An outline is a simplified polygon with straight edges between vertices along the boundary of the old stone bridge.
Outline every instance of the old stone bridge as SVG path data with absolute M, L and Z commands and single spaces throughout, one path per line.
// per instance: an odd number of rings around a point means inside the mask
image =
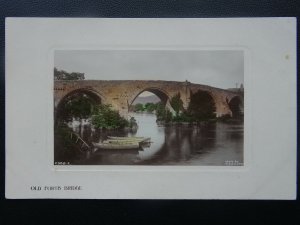
M 148 91 L 153 93 L 159 97 L 163 103 L 165 103 L 166 107 L 172 110 L 169 100 L 174 96 L 179 93 L 185 109 L 188 107 L 191 93 L 197 92 L 198 90 L 205 91 L 213 98 L 216 108 L 216 116 L 219 117 L 225 115 L 232 115 L 233 113 L 229 103 L 234 99 L 238 99 L 241 104 L 242 109 L 243 107 L 243 92 L 226 90 L 205 85 L 191 83 L 187 81 L 183 82 L 154 80 L 84 80 L 68 81 L 56 80 L 54 83 L 54 101 L 55 111 L 56 113 L 61 104 L 63 104 L 65 99 L 66 99 L 73 94 L 80 92 L 85 93 L 90 96 L 93 97 L 103 104 L 111 104 L 114 109 L 119 111 L 120 114 L 124 116 L 128 116 L 129 108 L 137 96 L 143 92 Z

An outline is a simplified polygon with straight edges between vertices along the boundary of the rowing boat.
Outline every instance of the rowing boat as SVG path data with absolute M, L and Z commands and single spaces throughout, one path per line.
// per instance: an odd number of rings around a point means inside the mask
M 140 148 L 139 144 L 137 143 L 119 144 L 121 143 L 116 144 L 118 143 L 93 143 L 94 147 L 102 149 L 119 149 L 117 150 L 124 149 L 136 149 Z
M 141 142 L 138 140 L 125 140 L 121 139 L 123 140 L 115 139 L 109 139 L 104 141 L 103 142 L 103 143 L 108 144 L 110 143 L 115 144 L 129 144 L 134 143 L 138 144 Z
M 108 139 L 103 141 L 99 143 L 93 143 L 93 144 L 96 148 L 105 149 L 120 149 L 118 150 L 127 149 L 136 149 L 140 148 L 142 144 L 148 143 L 150 142 L 150 138 L 140 137 L 122 137 L 108 136 Z
M 122 137 L 112 136 L 108 136 L 108 140 L 117 140 L 122 141 L 122 140 L 126 141 L 130 141 L 145 142 L 150 142 L 150 139 L 152 138 L 148 137 L 149 138 L 141 137 Z

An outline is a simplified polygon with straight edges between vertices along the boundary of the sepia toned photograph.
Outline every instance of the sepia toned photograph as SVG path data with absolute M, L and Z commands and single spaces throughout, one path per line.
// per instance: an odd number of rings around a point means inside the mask
M 243 84 L 244 72 L 244 52 L 240 50 L 129 50 L 56 50 L 54 56 L 54 165 L 184 165 L 213 166 L 243 166 L 244 158 L 243 138 L 244 92 Z

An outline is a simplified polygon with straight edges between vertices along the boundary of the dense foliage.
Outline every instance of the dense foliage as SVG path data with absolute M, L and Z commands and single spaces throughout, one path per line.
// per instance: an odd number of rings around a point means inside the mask
M 178 116 L 180 111 L 183 109 L 183 102 L 180 97 L 180 93 L 177 94 L 171 98 L 170 103 L 176 114 L 176 116 Z
M 146 103 L 145 105 L 145 109 L 146 111 L 151 113 L 152 112 L 156 110 L 157 108 L 157 104 L 153 103 Z
M 121 117 L 118 111 L 112 110 L 111 105 L 107 105 L 101 104 L 96 107 L 93 113 L 92 119 L 92 123 L 96 128 L 105 129 L 114 129 L 128 127 L 132 127 L 135 122 L 135 118 L 131 118 L 128 122 L 125 118 Z
M 84 80 L 85 78 L 84 73 L 75 72 L 69 73 L 63 70 L 59 70 L 56 68 L 54 68 L 54 80 Z
M 179 93 L 170 99 L 170 104 L 174 110 L 173 114 L 162 102 L 156 103 L 137 104 L 133 107 L 135 112 L 144 112 L 155 113 L 157 117 L 157 121 L 166 122 L 196 122 L 212 120 L 216 118 L 215 112 L 216 110 L 214 101 L 208 92 L 199 91 L 198 92 L 191 94 L 189 107 L 185 110 Z M 134 118 L 127 120 L 120 116 L 119 112 L 112 109 L 111 105 L 106 105 L 100 104 L 86 94 L 82 93 L 75 93 L 74 95 L 65 101 L 60 111 L 60 117 L 69 122 L 72 118 L 81 119 L 87 119 L 91 118 L 91 122 L 96 128 L 105 129 L 115 129 L 127 127 L 131 128 L 137 125 L 137 124 Z
M 81 119 L 85 119 L 89 118 L 92 114 L 94 110 L 94 106 L 96 103 L 94 100 L 87 95 L 83 93 L 76 93 L 71 96 L 65 100 L 65 103 L 61 105 L 60 111 L 60 115 L 59 115 L 61 119 L 68 121 L 72 120 L 72 118 Z
M 72 130 L 64 124 L 62 123 L 56 126 L 55 125 L 54 134 L 55 137 L 54 142 L 55 148 L 54 161 L 69 161 L 77 157 L 79 157 L 80 151 L 80 146 L 75 142 L 71 139 L 70 135 L 72 132 Z
M 135 105 L 134 106 L 134 111 L 137 112 L 143 112 L 145 109 L 143 104 L 139 103 Z
M 214 101 L 212 97 L 207 92 L 199 91 L 191 95 L 190 103 L 187 110 L 183 110 L 183 103 L 180 97 L 179 93 L 171 98 L 170 103 L 176 114 L 173 114 L 161 104 L 157 107 L 156 115 L 158 121 L 171 122 L 195 122 L 206 121 L 211 120 L 216 118 L 215 113 L 216 110 Z
M 157 121 L 161 121 L 168 122 L 172 121 L 173 116 L 171 112 L 169 111 L 171 110 L 166 109 L 164 105 L 161 103 L 157 105 L 156 115 L 157 119 Z
M 127 127 L 130 128 L 138 127 L 136 121 L 132 116 L 129 121 L 119 115 L 119 111 L 112 110 L 111 105 L 106 105 L 100 104 L 94 100 L 94 99 L 83 93 L 75 93 L 64 101 L 60 108 L 59 113 L 59 120 L 66 121 L 72 121 L 73 117 L 77 120 L 86 119 L 91 119 L 91 123 L 92 123 L 94 127 L 102 129 L 114 129 Z
M 213 99 L 209 93 L 204 91 L 199 91 L 191 95 L 190 102 L 187 112 L 187 114 L 193 118 L 197 121 L 203 121 L 213 119 L 216 117 L 215 112 L 216 111 L 215 104 Z
M 161 104 L 159 103 L 147 103 L 143 105 L 144 104 L 138 103 L 133 107 L 134 112 L 145 112 L 152 113 L 157 110 L 157 108 L 158 104 Z

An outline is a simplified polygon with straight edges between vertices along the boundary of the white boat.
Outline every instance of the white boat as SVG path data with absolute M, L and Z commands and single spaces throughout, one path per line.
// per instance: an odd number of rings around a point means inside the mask
M 126 141 L 130 141 L 145 142 L 150 142 L 151 138 L 149 136 L 148 138 L 142 137 L 122 137 L 112 136 L 108 136 L 108 140 L 116 140 L 123 141 L 121 140 Z
M 114 150 L 120 149 L 118 150 L 125 149 L 138 149 L 140 148 L 142 144 L 148 143 L 150 142 L 150 138 L 140 137 L 122 137 L 108 136 L 108 139 L 103 141 L 99 143 L 93 143 L 93 144 L 96 148 L 105 149 L 116 149 Z
M 112 144 L 128 144 L 135 143 L 133 144 L 138 144 L 141 142 L 138 140 L 129 140 L 121 139 L 123 140 L 117 139 L 108 139 L 104 141 L 101 143 L 107 144 L 111 143 Z
M 101 142 L 103 143 L 93 143 L 94 147 L 102 149 L 114 149 L 118 150 L 123 149 L 139 149 L 140 147 L 141 146 L 137 143 L 105 143 Z

